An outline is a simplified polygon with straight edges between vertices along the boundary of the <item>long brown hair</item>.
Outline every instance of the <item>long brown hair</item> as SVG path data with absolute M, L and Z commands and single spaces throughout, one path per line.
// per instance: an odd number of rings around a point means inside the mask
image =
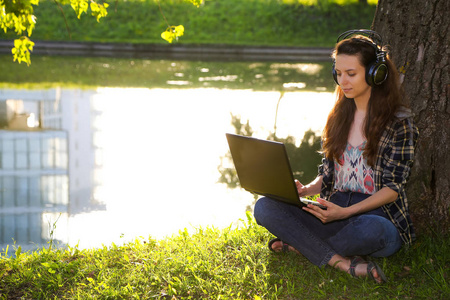
M 399 84 L 398 73 L 391 59 L 387 56 L 386 63 L 388 70 L 388 77 L 382 84 L 372 87 L 366 117 L 364 121 L 363 129 L 367 142 L 363 154 L 369 165 L 373 167 L 375 163 L 378 147 L 378 143 L 385 128 L 389 121 L 393 120 L 395 113 L 403 105 L 403 93 Z M 337 100 L 328 117 L 328 119 L 322 135 L 323 140 L 322 151 L 328 159 L 338 161 L 346 146 L 351 125 L 353 123 L 356 106 L 353 100 L 346 97 L 339 85 L 336 88 L 336 96 Z M 370 40 L 364 36 L 357 36 L 342 41 L 337 44 L 333 53 L 333 58 L 340 54 L 351 55 L 356 55 L 362 65 L 366 68 L 376 60 L 376 51 Z

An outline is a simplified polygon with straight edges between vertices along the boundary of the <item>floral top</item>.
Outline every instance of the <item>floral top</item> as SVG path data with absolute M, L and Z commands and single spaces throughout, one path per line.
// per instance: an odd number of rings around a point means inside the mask
M 355 147 L 348 143 L 339 161 L 334 163 L 335 171 L 335 180 L 334 189 L 343 192 L 351 191 L 366 194 L 371 194 L 375 193 L 374 180 L 374 173 L 372 168 L 367 163 L 367 159 L 363 157 L 363 152 L 366 144 L 366 140 L 363 143 Z
M 405 190 L 405 185 L 409 176 L 414 159 L 414 153 L 419 133 L 417 128 L 413 120 L 410 110 L 403 109 L 396 113 L 396 117 L 385 129 L 378 144 L 378 152 L 376 162 L 373 169 L 374 173 L 375 192 L 384 187 L 388 187 L 398 193 L 398 198 L 393 202 L 381 207 L 388 217 L 397 228 L 404 243 L 410 245 L 416 238 L 408 207 L 408 203 Z M 321 198 L 328 199 L 334 192 L 335 173 L 334 170 L 334 162 L 324 158 L 323 164 L 319 166 L 319 176 L 322 176 L 322 186 L 320 194 Z

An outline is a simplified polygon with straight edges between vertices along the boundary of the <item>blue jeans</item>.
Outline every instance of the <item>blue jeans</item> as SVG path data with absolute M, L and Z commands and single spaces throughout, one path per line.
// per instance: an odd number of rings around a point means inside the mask
M 264 196 L 257 201 L 254 210 L 254 215 L 258 224 L 264 227 L 274 235 L 295 248 L 314 264 L 320 266 L 327 264 L 332 257 L 336 254 L 346 257 L 358 255 L 368 255 L 376 257 L 385 257 L 393 254 L 401 248 L 402 242 L 397 229 L 387 217 L 381 208 L 353 217 L 324 224 L 314 216 L 298 207 L 275 200 Z M 330 201 L 342 207 L 350 206 L 363 200 L 371 195 L 349 192 L 336 192 L 330 197 Z

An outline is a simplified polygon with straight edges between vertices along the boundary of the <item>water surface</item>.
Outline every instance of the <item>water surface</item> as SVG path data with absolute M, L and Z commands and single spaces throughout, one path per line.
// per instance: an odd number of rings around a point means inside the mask
M 274 130 L 275 118 L 278 109 L 276 131 L 278 137 L 294 136 L 299 143 L 308 128 L 319 133 L 324 125 L 328 111 L 333 103 L 333 96 L 319 87 L 304 92 L 305 84 L 292 78 L 279 90 L 261 90 L 210 86 L 190 88 L 178 79 L 179 88 L 173 87 L 175 83 L 168 80 L 163 88 L 103 87 L 83 89 L 71 87 L 48 88 L 31 90 L 3 88 L 0 92 L 0 103 L 26 118 L 0 131 L 0 187 L 1 243 L 3 248 L 14 241 L 26 249 L 45 244 L 51 236 L 60 243 L 83 248 L 120 243 L 140 237 L 162 238 L 184 229 L 192 230 L 206 226 L 227 227 L 245 217 L 245 212 L 254 202 L 254 196 L 240 188 L 232 189 L 217 181 L 220 176 L 218 166 L 222 164 L 232 167 L 231 163 L 223 158 L 228 151 L 225 134 L 237 130 L 231 123 L 232 116 L 239 116 L 242 123 L 249 122 L 256 137 L 267 138 Z M 190 81 L 222 82 L 239 81 L 240 76 L 230 71 L 219 76 L 210 76 L 205 68 L 199 77 Z

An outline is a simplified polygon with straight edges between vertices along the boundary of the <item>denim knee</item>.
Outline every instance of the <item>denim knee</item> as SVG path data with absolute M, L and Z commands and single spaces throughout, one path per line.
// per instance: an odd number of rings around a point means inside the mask
M 397 252 L 401 247 L 403 243 L 397 229 L 390 221 L 385 219 L 380 227 L 382 227 L 383 235 L 383 245 L 385 246 L 371 253 L 371 256 L 378 257 L 386 257 L 391 255 Z
M 344 256 L 361 255 L 384 256 L 388 256 L 396 252 L 401 246 L 401 239 L 395 226 L 388 219 L 374 215 L 363 215 L 351 219 L 350 224 L 329 240 L 330 243 L 338 253 Z
M 267 214 L 268 208 L 267 210 L 268 203 L 266 203 L 272 200 L 265 197 L 261 197 L 263 198 L 258 199 L 256 203 L 255 202 L 254 210 L 253 214 L 257 224 L 261 225 L 262 223 L 261 221 L 264 219 Z

